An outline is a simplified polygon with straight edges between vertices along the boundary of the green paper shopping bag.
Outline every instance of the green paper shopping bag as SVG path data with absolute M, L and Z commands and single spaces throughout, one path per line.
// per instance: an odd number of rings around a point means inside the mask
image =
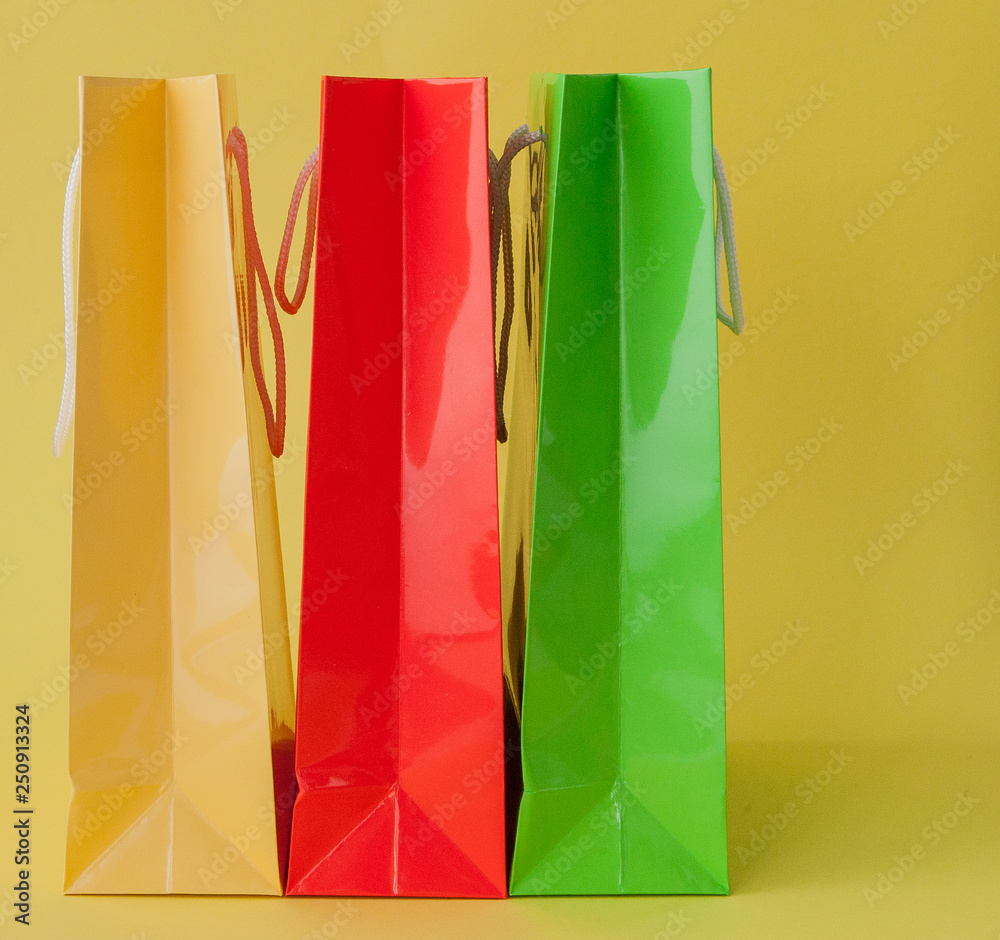
M 510 894 L 728 893 L 724 721 L 706 722 L 703 715 L 724 696 L 722 538 L 716 313 L 738 332 L 742 324 L 728 193 L 712 143 L 709 70 L 633 75 L 542 75 L 532 78 L 532 124 L 547 134 L 547 145 L 529 151 L 529 226 L 525 254 L 524 324 L 511 352 L 510 432 L 501 541 L 505 580 L 505 669 L 510 710 L 519 720 L 524 791 L 517 817 Z M 734 314 L 727 317 L 717 294 L 723 234 Z M 713 228 L 713 176 L 719 189 L 719 226 Z

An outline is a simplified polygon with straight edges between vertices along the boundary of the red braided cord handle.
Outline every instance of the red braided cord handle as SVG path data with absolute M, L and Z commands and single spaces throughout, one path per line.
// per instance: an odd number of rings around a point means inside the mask
M 263 408 L 269 444 L 273 456 L 279 456 L 283 453 L 286 421 L 286 371 L 283 338 L 270 282 L 260 248 L 254 221 L 248 165 L 248 150 L 244 133 L 235 126 L 228 135 L 225 146 L 225 156 L 233 158 L 239 178 L 246 268 L 246 336 L 255 383 Z M 315 233 L 317 208 L 316 173 L 319 152 L 314 151 L 301 172 L 292 197 L 277 266 L 276 279 L 280 306 L 291 315 L 301 307 L 309 275 Z M 298 282 L 293 298 L 289 302 L 284 287 L 289 253 L 297 215 L 306 180 L 312 177 L 307 212 L 307 225 Z M 273 343 L 275 359 L 275 402 L 272 406 L 261 361 L 258 321 L 257 284 L 259 280 Z M 229 201 L 230 228 L 234 244 L 236 240 L 235 205 Z

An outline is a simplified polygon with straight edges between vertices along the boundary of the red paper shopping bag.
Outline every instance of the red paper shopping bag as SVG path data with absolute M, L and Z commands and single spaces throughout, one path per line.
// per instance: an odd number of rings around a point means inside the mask
M 296 770 L 300 790 L 294 807 L 288 888 L 290 894 L 504 897 L 505 893 L 503 730 L 493 354 L 487 189 L 486 79 L 392 80 L 327 78 L 323 82 L 315 300 L 297 709 Z

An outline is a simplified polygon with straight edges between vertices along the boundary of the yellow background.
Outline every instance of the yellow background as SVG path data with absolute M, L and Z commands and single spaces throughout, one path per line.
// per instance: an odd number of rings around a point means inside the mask
M 734 514 L 766 484 L 746 525 L 727 524 L 725 537 L 732 898 L 521 899 L 502 902 L 64 898 L 60 895 L 68 792 L 65 692 L 34 716 L 34 935 L 40 937 L 452 937 L 521 935 L 583 937 L 1000 937 L 1000 685 L 1000 618 L 986 612 L 980 632 L 959 632 L 999 587 L 1000 278 L 976 280 L 1000 249 L 996 53 L 1000 32 L 994 3 L 921 0 L 810 4 L 761 0 L 693 0 L 683 4 L 540 0 L 505 4 L 403 0 L 365 48 L 348 48 L 384 0 L 332 3 L 199 0 L 165 3 L 5 0 L 0 17 L 0 277 L 3 321 L 0 366 L 4 446 L 0 452 L 0 610 L 5 652 L 0 665 L 0 805 L 13 797 L 13 705 L 59 685 L 67 648 L 70 460 L 51 458 L 50 442 L 62 378 L 59 240 L 65 171 L 78 131 L 77 75 L 236 73 L 242 127 L 254 136 L 283 114 L 251 165 L 264 256 L 275 258 L 292 180 L 317 139 L 321 74 L 388 76 L 489 75 L 493 147 L 526 115 L 528 73 L 713 67 L 716 141 L 730 169 L 748 325 L 758 324 L 731 358 L 733 336 L 720 329 L 724 512 Z M 297 320 L 284 319 L 290 369 L 288 453 L 277 473 L 293 636 L 296 632 L 310 334 L 309 302 Z M 884 897 L 864 896 L 916 844 L 923 855 Z M 935 843 L 927 828 L 950 811 L 961 791 L 979 802 Z M 905 703 L 899 689 L 933 654 L 948 665 Z M 12 828 L 1 825 L 0 903 L 13 882 Z M 963 468 L 930 504 L 918 495 L 944 475 L 951 461 Z M 880 197 L 891 204 L 858 235 L 849 226 Z M 860 572 L 857 558 L 882 536 L 884 551 Z M 800 624 L 798 643 L 780 646 L 789 621 Z M 841 752 L 838 774 L 824 777 L 831 749 Z M 23 43 L 16 36 L 35 15 L 42 25 Z M 524 193 L 520 169 L 512 188 L 516 213 Z M 838 430 L 811 442 L 825 418 Z M 24 930 L 6 917 L 0 936 Z M 816 453 L 805 463 L 794 458 L 797 446 Z M 792 805 L 784 828 L 766 828 Z

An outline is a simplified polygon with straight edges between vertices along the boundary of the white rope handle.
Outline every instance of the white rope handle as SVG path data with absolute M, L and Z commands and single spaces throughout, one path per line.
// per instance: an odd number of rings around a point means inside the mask
M 64 318 L 65 373 L 58 417 L 53 437 L 53 452 L 56 457 L 61 456 L 66 440 L 75 402 L 76 358 L 76 316 L 74 267 L 73 258 L 75 217 L 81 170 L 81 151 L 77 148 L 67 180 L 62 229 L 62 259 Z
M 717 200 L 716 233 L 717 301 L 717 317 L 736 334 L 742 333 L 744 326 L 744 318 L 738 269 L 731 198 L 722 160 L 718 150 L 713 147 L 713 171 Z M 721 265 L 723 253 L 725 254 L 730 302 L 732 309 L 732 316 L 727 312 L 723 303 L 721 273 Z

